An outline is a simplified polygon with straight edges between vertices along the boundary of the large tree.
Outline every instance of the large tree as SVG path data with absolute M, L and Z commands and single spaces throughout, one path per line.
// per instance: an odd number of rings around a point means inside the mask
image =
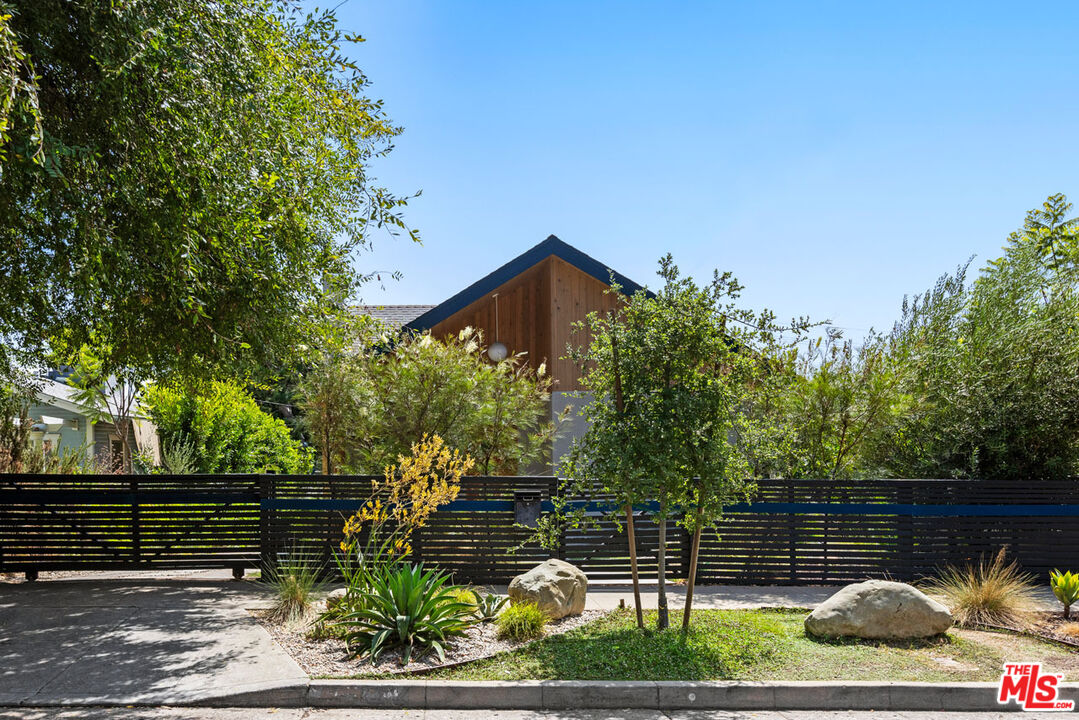
M 887 474 L 903 477 L 964 477 L 1009 479 L 1063 477 L 1079 472 L 1079 232 L 1079 221 L 1067 218 L 1072 208 L 1063 195 L 1054 195 L 1040 209 L 1029 212 L 1022 229 L 1011 235 L 1004 256 L 990 263 L 972 283 L 966 280 L 966 267 L 944 277 L 928 292 L 904 304 L 903 316 L 892 333 L 889 361 L 902 370 L 902 389 L 909 401 L 903 411 L 871 449 L 870 459 Z
M 401 200 L 376 185 L 368 175 L 370 160 L 388 151 L 399 129 L 388 122 L 381 103 L 366 97 L 367 78 L 343 53 L 344 43 L 361 39 L 338 31 L 332 11 L 303 14 L 283 0 L 0 0 L 0 329 L 5 352 L 38 359 L 57 347 L 73 354 L 89 343 L 98 350 L 106 376 L 116 370 L 148 376 L 234 372 L 257 365 L 277 367 L 311 336 L 312 327 L 341 306 L 362 278 L 352 269 L 353 253 L 369 241 L 371 227 L 402 229 Z

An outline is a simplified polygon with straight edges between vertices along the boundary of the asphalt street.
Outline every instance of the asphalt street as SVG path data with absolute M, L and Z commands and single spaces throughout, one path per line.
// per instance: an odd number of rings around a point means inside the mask
M 921 712 L 833 712 L 801 711 L 777 712 L 751 711 L 706 711 L 602 710 L 567 712 L 539 711 L 409 710 L 329 709 L 274 709 L 126 708 L 0 708 L 0 719 L 5 720 L 470 720 L 474 719 L 487 720 L 921 720 L 929 717 L 938 720 L 987 720 L 999 718 L 1030 719 L 1048 716 L 1061 717 L 1055 713 L 1025 713 L 1011 712 L 989 713 Z

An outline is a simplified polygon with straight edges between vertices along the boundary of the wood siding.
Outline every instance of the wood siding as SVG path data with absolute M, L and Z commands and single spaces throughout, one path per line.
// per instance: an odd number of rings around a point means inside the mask
M 432 335 L 439 338 L 456 334 L 466 326 L 482 330 L 485 340 L 488 344 L 497 340 L 503 342 L 512 354 L 524 352 L 530 365 L 535 368 L 551 359 L 551 292 L 550 271 L 552 258 L 547 258 L 433 327 Z M 498 329 L 495 328 L 495 293 L 498 293 Z
M 580 389 L 580 374 L 574 363 L 566 358 L 568 345 L 583 345 L 590 339 L 573 332 L 572 326 L 593 311 L 605 311 L 616 306 L 616 300 L 605 292 L 609 286 L 557 257 L 550 256 L 433 327 L 431 333 L 440 338 L 455 334 L 466 327 L 481 329 L 488 343 L 498 340 L 506 344 L 511 354 L 525 351 L 529 363 L 534 369 L 544 362 L 555 382 L 553 390 L 564 391 Z M 498 293 L 498 318 L 499 328 L 495 329 L 494 293 Z
M 556 381 L 553 389 L 557 391 L 581 390 L 579 369 L 574 362 L 566 357 L 570 346 L 578 347 L 587 345 L 590 341 L 590 333 L 575 333 L 572 326 L 593 311 L 603 312 L 615 308 L 618 302 L 615 296 L 606 292 L 610 287 L 559 258 L 551 257 L 552 269 L 551 275 L 552 289 L 551 321 L 553 341 L 551 371 Z

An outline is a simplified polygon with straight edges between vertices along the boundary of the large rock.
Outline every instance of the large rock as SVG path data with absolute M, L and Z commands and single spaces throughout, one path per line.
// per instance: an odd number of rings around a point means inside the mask
M 347 588 L 338 588 L 329 592 L 325 600 L 325 606 L 327 610 L 332 610 L 338 606 L 343 601 L 347 595 Z
M 514 578 L 509 585 L 508 594 L 513 603 L 524 602 L 533 602 L 553 620 L 569 615 L 580 614 L 584 609 L 588 582 L 586 575 L 582 571 L 571 564 L 561 560 L 551 559 Z
M 804 625 L 808 634 L 826 637 L 850 636 L 871 639 L 891 639 L 896 640 L 928 637 L 942 633 L 951 627 L 953 620 L 948 609 L 910 585 L 891 581 L 871 580 L 846 586 L 823 603 L 806 618 Z

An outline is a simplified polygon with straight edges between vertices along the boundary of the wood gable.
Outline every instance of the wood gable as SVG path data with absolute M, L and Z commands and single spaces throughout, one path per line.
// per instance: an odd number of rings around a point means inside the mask
M 455 335 L 466 327 L 480 329 L 487 343 L 499 341 L 505 344 L 511 354 L 524 352 L 531 367 L 536 368 L 545 363 L 555 382 L 553 391 L 580 390 L 580 373 L 574 362 L 567 358 L 568 347 L 587 344 L 589 337 L 573 331 L 573 325 L 594 311 L 604 312 L 617 306 L 617 297 L 608 293 L 609 283 L 599 278 L 609 279 L 611 271 L 593 259 L 552 236 L 547 240 L 408 325 L 415 330 L 429 329 L 436 337 Z M 628 293 L 636 291 L 641 286 L 615 273 L 616 279 Z M 495 297 L 497 293 L 498 327 L 495 326 Z

